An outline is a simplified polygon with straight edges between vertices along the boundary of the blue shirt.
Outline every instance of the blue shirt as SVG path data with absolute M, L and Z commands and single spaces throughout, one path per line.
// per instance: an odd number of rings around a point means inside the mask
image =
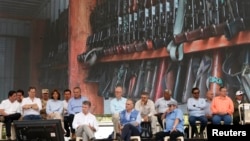
M 141 131 L 141 126 L 140 128 L 141 120 L 140 112 L 134 109 L 130 112 L 125 111 L 127 110 L 123 110 L 120 114 L 120 121 L 121 125 L 130 124 L 135 125 L 132 123 L 136 123 L 135 122 L 139 124 L 139 126 L 137 127 L 140 133 Z
M 62 115 L 63 111 L 63 101 L 59 100 L 49 99 L 46 105 L 46 113 L 49 114 L 55 112 L 61 113 Z
M 125 107 L 127 99 L 123 97 L 120 97 L 122 98 L 118 100 L 117 98 L 112 99 L 110 103 L 111 113 L 113 114 L 117 114 L 126 109 L 125 108 Z
M 82 96 L 80 96 L 82 97 L 77 99 L 73 97 L 69 100 L 68 105 L 68 109 L 67 109 L 69 114 L 75 114 L 81 112 L 82 112 L 82 105 L 84 101 L 88 100 L 86 97 Z
M 174 126 L 175 119 L 179 119 L 179 123 L 177 124 L 176 129 L 181 132 L 184 133 L 184 122 L 183 113 L 180 109 L 176 109 L 171 112 L 167 114 L 165 119 L 166 121 L 165 125 L 166 129 L 165 128 L 164 132 L 170 132 L 173 128 L 173 124 Z

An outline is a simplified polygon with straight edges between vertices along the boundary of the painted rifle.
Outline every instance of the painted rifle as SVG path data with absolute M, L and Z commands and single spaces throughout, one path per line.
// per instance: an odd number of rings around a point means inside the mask
M 230 21 L 227 21 L 225 28 L 225 37 L 229 40 L 230 40 L 241 31 L 245 29 L 245 26 L 243 18 L 239 15 L 238 2 L 238 0 L 226 0 L 228 6 L 231 19 L 228 20 Z
M 152 84 L 151 89 L 149 95 L 150 99 L 154 99 L 156 84 L 157 78 L 158 66 L 159 62 L 158 64 L 158 60 L 154 60 L 153 67 L 153 71 L 152 82 L 151 86 Z
M 142 89 L 143 84 L 144 84 L 143 80 L 145 73 L 144 75 L 145 71 L 144 73 L 144 68 L 145 60 L 143 60 L 140 62 L 140 66 L 137 72 L 138 76 L 137 74 L 135 89 L 133 93 L 133 98 L 137 99 L 138 97 L 139 99 L 139 95 Z
M 191 24 L 195 24 L 192 27 L 194 28 L 189 31 L 185 33 L 187 41 L 189 42 L 203 38 L 204 32 L 203 27 L 207 26 L 206 25 L 207 20 L 206 9 L 206 0 L 200 0 L 196 1 L 198 0 L 192 2 L 195 2 L 191 5 L 195 7 L 191 9 L 193 14 L 191 15 L 195 17 L 192 18 L 194 18 L 194 22 Z
M 166 58 L 162 58 L 159 63 L 159 66 L 157 74 L 157 80 L 155 88 L 155 93 L 154 100 L 155 102 L 158 98 L 162 97 L 163 92 L 162 85 L 162 84 L 164 73 L 167 67 Z
M 191 90 L 192 90 L 195 79 L 195 76 L 193 72 L 193 69 L 195 69 L 193 65 L 193 63 L 198 59 L 194 59 L 196 58 L 192 55 L 189 59 L 188 66 L 185 78 L 185 82 L 183 91 L 182 102 L 185 103 L 187 102 L 187 99 L 191 97 Z
M 245 46 L 245 58 L 244 62 L 241 76 L 241 80 L 243 85 L 243 87 L 246 93 L 247 100 L 250 101 L 250 51 L 249 46 Z

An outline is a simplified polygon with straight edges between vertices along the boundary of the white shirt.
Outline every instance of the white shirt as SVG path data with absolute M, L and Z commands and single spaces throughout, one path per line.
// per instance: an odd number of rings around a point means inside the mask
M 199 98 L 197 99 L 193 98 L 189 98 L 187 101 L 187 108 L 190 116 L 197 116 L 195 117 L 204 116 L 205 114 L 205 108 L 207 103 L 206 102 L 204 98 Z
M 149 117 L 154 115 L 155 113 L 155 106 L 153 101 L 149 99 L 147 101 L 146 105 L 142 105 L 141 103 L 141 99 L 137 101 L 135 105 L 135 109 L 139 111 L 142 117 L 143 116 L 147 116 L 145 115 L 149 116 Z
M 160 97 L 162 98 L 157 99 L 155 103 L 155 106 L 157 113 L 164 113 L 168 108 L 168 103 L 171 101 L 177 101 L 172 98 L 169 99 L 171 100 L 165 100 L 164 97 Z
M 36 96 L 33 100 L 29 97 L 26 97 L 28 98 L 24 98 L 22 101 L 21 106 L 22 107 L 27 104 L 36 104 L 38 105 L 38 109 L 40 110 L 35 110 L 31 108 L 32 109 L 26 109 L 24 110 L 23 108 L 23 116 L 30 115 L 40 115 L 40 111 L 42 108 L 42 104 L 40 98 L 36 98 Z
M 9 114 L 10 116 L 10 114 L 21 113 L 21 105 L 20 103 L 16 101 L 12 102 L 8 99 L 7 99 L 5 100 L 4 100 L 1 102 L 0 109 L 3 109 L 5 113 Z
M 77 129 L 78 126 L 83 125 L 89 125 L 95 128 L 96 130 L 97 131 L 99 127 L 98 123 L 95 116 L 93 114 L 89 113 L 86 115 L 81 112 L 76 114 L 75 113 L 74 119 L 72 125 L 74 129 Z

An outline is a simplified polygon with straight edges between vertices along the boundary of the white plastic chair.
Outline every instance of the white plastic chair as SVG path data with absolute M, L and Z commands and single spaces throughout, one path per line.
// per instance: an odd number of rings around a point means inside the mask
M 250 103 L 244 103 L 243 105 L 243 103 L 239 105 L 238 108 L 240 119 L 240 124 L 243 124 L 241 125 L 246 124 L 250 124 Z M 244 109 L 243 108 L 244 105 Z M 244 113 L 243 112 L 244 110 Z M 244 115 L 244 118 L 243 116 Z
M 204 139 L 208 138 L 207 137 L 207 128 L 206 126 L 203 132 Z M 189 138 L 191 138 L 192 133 L 192 129 L 189 123 Z M 196 121 L 196 126 L 200 126 L 200 121 Z
M 180 136 L 175 139 L 178 141 L 179 140 L 180 141 L 184 141 L 184 137 L 182 136 Z M 166 136 L 165 138 L 164 136 L 164 141 L 169 141 L 170 137 L 171 136 Z
M 16 136 L 14 124 L 12 122 L 11 127 L 11 140 L 16 140 Z M 2 140 L 2 131 L 4 124 L 3 122 L 0 122 L 0 140 Z
M 141 141 L 141 140 L 140 136 L 131 136 L 130 139 L 133 140 Z M 82 137 L 76 137 L 76 141 L 79 141 L 83 139 Z
M 176 140 L 183 141 L 184 141 L 184 136 L 180 136 L 176 138 Z M 165 123 L 166 125 L 165 120 L 164 118 L 162 121 L 163 127 L 163 131 L 165 128 Z M 164 141 L 168 141 L 170 138 L 170 136 L 165 136 L 164 139 Z

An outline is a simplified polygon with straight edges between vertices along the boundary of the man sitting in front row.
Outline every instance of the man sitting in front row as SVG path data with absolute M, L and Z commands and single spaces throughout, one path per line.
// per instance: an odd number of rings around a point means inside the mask
M 76 136 L 78 137 L 82 137 L 83 139 L 83 141 L 86 141 L 90 139 L 91 141 L 95 140 L 94 133 L 98 130 L 99 126 L 95 116 L 88 111 L 90 111 L 91 103 L 90 101 L 84 101 L 82 105 L 82 112 L 78 113 L 74 116 L 74 119 L 72 125 L 73 127 L 76 131 Z
M 174 141 L 180 136 L 184 136 L 184 119 L 183 112 L 179 109 L 177 107 L 177 103 L 176 101 L 172 101 L 168 103 L 169 108 L 166 111 L 163 115 L 165 118 L 165 126 L 166 128 L 164 130 L 157 133 L 156 132 L 155 139 L 157 141 L 163 141 L 164 137 L 166 136 L 170 136 L 170 141 Z
M 132 100 L 130 99 L 129 98 L 126 102 L 126 109 L 120 112 L 120 126 L 121 136 L 122 140 L 126 141 L 130 141 L 130 137 L 133 136 L 140 136 L 141 128 L 140 123 L 141 125 L 141 117 L 139 111 L 135 110 L 134 108 L 134 104 Z

